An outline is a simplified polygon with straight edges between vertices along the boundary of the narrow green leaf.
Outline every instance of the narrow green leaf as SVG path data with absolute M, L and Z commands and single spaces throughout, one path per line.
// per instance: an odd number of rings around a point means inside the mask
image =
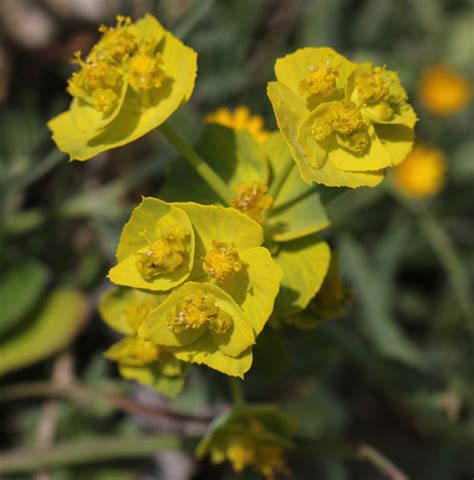
M 347 236 L 341 247 L 341 262 L 354 284 L 355 298 L 359 299 L 364 313 L 361 317 L 361 326 L 375 349 L 382 355 L 402 362 L 410 366 L 421 367 L 426 362 L 420 350 L 409 340 L 391 317 L 391 314 L 385 290 L 379 286 L 383 283 L 377 270 L 371 263 L 361 246 Z
M 80 292 L 70 289 L 58 289 L 50 295 L 36 315 L 32 315 L 31 320 L 16 331 L 4 338 L 0 343 L 0 375 L 32 364 L 64 348 L 74 338 L 84 321 L 88 308 L 85 297 Z
M 27 314 L 38 300 L 45 288 L 49 278 L 49 274 L 45 267 L 33 260 L 26 260 L 0 272 L 0 335 L 4 335 L 19 321 Z

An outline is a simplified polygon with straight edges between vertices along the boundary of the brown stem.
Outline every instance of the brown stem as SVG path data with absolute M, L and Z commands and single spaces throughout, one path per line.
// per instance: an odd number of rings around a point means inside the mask
M 133 414 L 155 417 L 163 417 L 177 421 L 207 424 L 214 418 L 210 416 L 201 416 L 177 412 L 161 406 L 144 404 L 114 392 L 110 392 L 97 390 L 84 386 L 76 382 L 66 386 L 59 386 L 49 382 L 33 382 L 2 388 L 0 390 L 0 403 L 2 402 L 37 397 L 64 397 L 76 402 L 80 402 L 94 399 L 101 399 L 107 401 L 118 409 L 128 413 Z

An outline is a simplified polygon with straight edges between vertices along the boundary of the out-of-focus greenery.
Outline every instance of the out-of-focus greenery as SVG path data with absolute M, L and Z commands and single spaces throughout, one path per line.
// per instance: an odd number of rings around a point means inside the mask
M 46 47 L 36 50 L 18 44 L 0 31 L 0 43 L 11 64 L 5 73 L 9 87 L 0 104 L 0 448 L 1 478 L 25 478 L 15 472 L 51 468 L 51 479 L 132 479 L 148 473 L 153 478 L 211 479 L 254 478 L 251 474 L 236 475 L 226 466 L 212 467 L 204 461 L 179 477 L 170 474 L 189 457 L 166 457 L 161 448 L 177 447 L 191 457 L 195 439 L 203 435 L 203 417 L 215 415 L 231 398 L 217 373 L 194 368 L 183 395 L 166 406 L 198 418 L 176 419 L 136 409 L 138 402 L 163 403 L 147 390 L 119 379 L 112 365 L 101 358 L 101 353 L 116 339 L 96 316 L 97 297 L 107 286 L 103 279 L 112 259 L 120 230 L 142 194 L 159 195 L 175 153 L 153 133 L 135 144 L 107 153 L 86 164 L 70 163 L 51 144 L 45 122 L 67 105 L 66 80 L 70 70 L 66 60 L 78 46 L 84 50 L 94 42 L 96 25 L 113 17 L 118 12 L 140 15 L 148 8 L 171 30 L 199 53 L 199 70 L 195 94 L 171 120 L 192 141 L 197 140 L 203 115 L 220 106 L 246 105 L 266 118 L 268 129 L 275 126 L 265 87 L 273 77 L 274 59 L 303 46 L 330 46 L 356 61 L 369 60 L 398 71 L 418 114 L 417 138 L 443 151 L 448 161 L 446 187 L 433 199 L 414 201 L 401 196 L 389 176 L 379 188 L 354 190 L 331 202 L 329 212 L 334 224 L 321 233 L 340 254 L 340 264 L 355 301 L 343 318 L 324 322 L 315 331 L 265 330 L 255 350 L 255 364 L 246 378 L 245 391 L 250 401 L 276 402 L 300 421 L 295 446 L 288 461 L 296 479 L 323 478 L 331 480 L 401 478 L 379 455 L 379 451 L 410 479 L 471 479 L 474 471 L 474 319 L 472 286 L 474 267 L 474 121 L 472 107 L 447 117 L 432 116 L 419 102 L 418 84 L 425 67 L 442 62 L 469 79 L 474 75 L 474 3 L 469 0 L 182 0 L 119 2 L 108 18 L 63 18 L 46 2 L 34 2 L 56 24 L 56 35 Z M 59 393 L 59 402 L 37 398 Z M 29 449 L 49 444 L 44 455 Z M 120 404 L 126 394 L 135 402 L 132 406 Z M 48 436 L 42 430 L 52 424 L 56 434 Z M 15 458 L 9 449 L 27 449 Z M 153 436 L 140 441 L 145 430 Z

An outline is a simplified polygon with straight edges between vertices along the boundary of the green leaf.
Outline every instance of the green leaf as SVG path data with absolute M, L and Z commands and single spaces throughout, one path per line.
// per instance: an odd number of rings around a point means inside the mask
M 355 297 L 359 299 L 364 313 L 361 317 L 361 326 L 375 349 L 382 355 L 415 367 L 423 367 L 425 360 L 420 350 L 404 335 L 402 331 L 392 318 L 385 289 L 381 288 L 382 281 L 378 269 L 374 267 L 360 245 L 350 238 L 346 238 L 341 247 L 341 254 L 342 262 L 355 287 Z
M 317 188 L 308 185 L 302 181 L 298 170 L 295 165 L 277 193 L 272 207 L 269 211 L 264 225 L 266 236 L 277 242 L 287 241 L 317 232 L 328 226 L 330 222 L 325 211 Z M 270 164 L 273 176 L 273 182 L 279 182 L 279 174 L 283 174 L 281 166 L 286 164 L 290 155 L 288 148 L 281 134 L 275 132 L 264 145 L 268 160 Z
M 302 238 L 280 244 L 280 248 L 274 258 L 283 270 L 284 274 L 280 290 L 275 303 L 275 311 L 281 316 L 288 316 L 304 309 L 319 290 L 329 267 L 331 253 L 328 244 L 320 239 L 317 235 L 313 234 Z
M 66 347 L 78 332 L 84 321 L 88 308 L 85 297 L 78 291 L 64 288 L 55 290 L 47 299 L 37 315 L 31 317 L 30 321 L 19 330 L 0 341 L 0 375 L 32 364 Z
M 49 278 L 49 274 L 45 267 L 33 260 L 26 260 L 8 269 L 3 271 L 0 277 L 0 303 L 1 307 L 0 320 L 0 335 L 7 333 L 19 321 L 27 314 L 38 300 L 43 292 Z

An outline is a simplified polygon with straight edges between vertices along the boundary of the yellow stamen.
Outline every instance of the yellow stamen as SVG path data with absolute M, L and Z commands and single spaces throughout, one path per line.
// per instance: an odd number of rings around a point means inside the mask
M 260 220 L 262 211 L 270 208 L 273 203 L 273 197 L 267 194 L 268 190 L 268 187 L 260 182 L 256 181 L 252 181 L 250 184 L 242 183 L 233 190 L 238 194 L 231 200 L 231 206 L 246 214 L 253 219 L 257 221 Z
M 174 333 L 179 334 L 191 329 L 198 329 L 205 326 L 217 333 L 225 333 L 231 325 L 232 319 L 230 315 L 217 307 L 215 303 L 215 299 L 213 295 L 207 294 L 201 289 L 197 289 L 195 292 L 181 299 L 173 309 L 169 311 L 167 319 L 167 325 Z
M 147 280 L 152 280 L 160 274 L 173 272 L 185 262 L 187 247 L 187 241 L 189 234 L 184 228 L 178 225 L 168 225 L 163 230 L 158 238 L 149 242 L 148 246 L 145 252 L 137 253 L 136 265 L 143 278 Z M 146 238 L 146 231 L 140 234 Z
M 152 87 L 159 88 L 162 84 L 165 77 L 164 71 L 161 67 L 163 64 L 163 59 L 159 53 L 152 55 L 145 53 L 138 53 L 131 58 L 128 65 L 129 75 L 129 83 L 132 87 L 144 90 L 148 90 Z
M 393 80 L 390 75 L 390 72 L 385 72 L 385 67 L 375 67 L 371 73 L 364 73 L 357 76 L 355 82 L 355 86 L 359 102 L 360 101 L 369 104 L 374 104 L 383 100 L 388 96 L 391 84 Z
M 351 102 L 340 101 L 332 105 L 325 116 L 326 119 L 331 126 L 338 134 L 345 135 L 350 135 L 357 131 L 366 128 L 367 123 L 361 114 L 359 109 Z
M 220 282 L 224 282 L 230 278 L 233 274 L 241 269 L 242 263 L 238 253 L 233 245 L 230 245 L 224 242 L 213 241 L 212 249 L 207 253 L 203 260 L 203 267 L 206 273 Z
M 338 77 L 338 73 L 337 68 L 332 68 L 330 65 L 330 57 L 324 62 L 322 62 L 318 67 L 312 66 L 310 67 L 307 75 L 300 83 L 300 93 L 303 94 L 307 93 L 316 96 L 327 96 L 333 93 L 336 89 L 336 81 Z

